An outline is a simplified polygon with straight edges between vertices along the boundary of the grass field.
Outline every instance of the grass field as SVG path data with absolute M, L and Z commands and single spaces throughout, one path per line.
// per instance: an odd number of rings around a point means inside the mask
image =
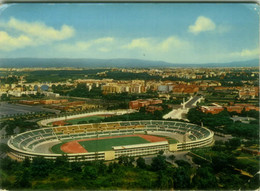
M 51 151 L 56 154 L 67 154 L 61 150 L 61 145 L 65 144 L 63 143 L 65 142 L 57 144 L 53 146 L 52 145 Z
M 168 139 L 167 139 L 170 144 L 174 144 L 179 142 L 175 139 L 171 138 L 170 138 Z
M 102 116 L 88 116 L 90 117 L 78 118 L 65 121 L 72 124 L 77 124 L 79 122 L 84 121 L 89 122 L 91 120 L 103 119 L 106 117 Z
M 131 136 L 129 137 L 117 137 L 111 138 L 109 137 L 104 139 L 101 137 L 97 140 L 82 140 L 77 142 L 85 149 L 89 152 L 105 151 L 112 150 L 112 146 L 134 145 L 137 144 L 149 143 L 152 141 L 144 137 L 138 136 Z M 60 154 L 65 154 L 66 152 L 67 151 L 63 151 L 61 148 L 62 145 L 68 142 L 74 141 L 74 139 L 70 139 L 70 140 L 63 141 L 63 142 L 56 145 L 52 146 L 51 150 L 53 153 Z M 156 137 L 160 137 L 164 138 L 171 144 L 178 143 L 178 141 L 176 139 L 164 136 L 160 136 L 156 135 Z M 77 150 L 73 149 L 74 152 Z
M 135 137 L 122 137 L 109 139 L 105 139 L 86 141 L 81 141 L 79 142 L 81 146 L 83 146 L 88 152 L 92 152 L 103 151 L 112 150 L 112 146 L 132 145 L 136 144 L 149 143 L 149 141 L 137 136 L 133 136 Z

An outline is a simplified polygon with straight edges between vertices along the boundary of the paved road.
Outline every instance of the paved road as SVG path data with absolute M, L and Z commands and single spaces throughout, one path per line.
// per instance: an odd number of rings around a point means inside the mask
M 200 96 L 195 95 L 189 102 L 185 104 L 186 109 L 187 108 L 191 108 L 194 107 L 193 104 L 202 97 Z
M 185 109 L 184 109 L 181 107 L 177 109 L 173 109 L 172 111 L 162 117 L 165 119 L 171 118 L 174 119 L 181 119 L 186 120 L 186 118 L 184 117 L 188 112 L 190 108 L 194 107 L 193 104 L 198 101 L 201 97 L 202 96 L 199 96 L 195 95 L 194 97 L 185 104 Z

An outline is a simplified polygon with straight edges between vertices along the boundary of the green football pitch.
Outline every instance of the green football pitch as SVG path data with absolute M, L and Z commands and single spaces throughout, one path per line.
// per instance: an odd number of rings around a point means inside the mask
M 117 146 L 130 145 L 146 143 L 149 143 L 149 141 L 137 136 L 133 136 L 135 137 L 123 137 L 115 138 L 103 139 L 87 141 L 81 141 L 79 142 L 82 147 L 83 147 L 89 152 L 105 151 L 112 150 L 112 146 Z
M 88 116 L 90 117 L 79 118 L 68 120 L 66 121 L 72 124 L 77 124 L 79 122 L 84 121 L 89 122 L 91 120 L 103 119 L 106 117 L 102 116 Z
M 63 142 L 64 143 L 60 143 L 51 147 L 51 151 L 56 154 L 67 154 L 61 150 L 61 146 L 65 143 Z

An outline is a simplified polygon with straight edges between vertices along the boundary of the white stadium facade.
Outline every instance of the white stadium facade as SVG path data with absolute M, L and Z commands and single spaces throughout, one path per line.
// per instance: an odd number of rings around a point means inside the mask
M 172 137 L 178 141 L 177 143 L 171 143 L 167 141 L 154 142 L 142 144 L 128 145 L 114 146 L 108 151 L 89 152 L 85 153 L 67 154 L 66 155 L 69 161 L 80 161 L 103 160 L 113 160 L 123 155 L 132 156 L 142 156 L 156 154 L 161 150 L 166 152 L 171 151 L 178 151 L 189 150 L 193 148 L 198 148 L 212 145 L 214 142 L 213 135 L 214 135 L 212 131 L 204 127 L 189 123 L 176 121 L 158 120 L 143 120 L 139 121 L 119 121 L 103 123 L 84 124 L 53 127 L 43 127 L 39 129 L 29 131 L 13 136 L 9 139 L 8 144 L 11 150 L 10 154 L 18 160 L 22 160 L 26 157 L 32 158 L 34 157 L 41 156 L 47 159 L 55 159 L 63 154 L 53 154 L 50 148 L 67 140 L 79 140 L 91 138 L 116 136 L 121 135 L 129 135 L 140 134 L 164 136 Z

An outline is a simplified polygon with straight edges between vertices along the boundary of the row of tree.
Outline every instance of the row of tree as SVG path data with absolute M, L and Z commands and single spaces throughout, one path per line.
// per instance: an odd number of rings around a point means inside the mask
M 259 121 L 259 112 L 257 111 L 252 111 L 246 112 L 247 114 L 248 115 L 256 117 L 256 119 L 253 123 L 249 124 L 247 124 L 239 122 L 234 122 L 231 118 L 232 113 L 230 113 L 225 110 L 217 114 L 205 113 L 204 113 L 197 107 L 198 108 L 193 108 L 188 111 L 187 117 L 191 123 L 194 123 L 200 125 L 202 123 L 209 128 L 213 130 L 222 132 L 223 133 L 228 133 L 243 138 L 254 139 L 258 139 L 259 137 L 259 127 L 258 129 Z M 240 115 L 246 115 L 244 113 Z
M 152 159 L 151 165 L 146 164 L 144 158 L 140 157 L 136 159 L 132 157 L 122 156 L 116 161 L 106 162 L 102 161 L 82 162 L 68 162 L 66 156 L 58 157 L 55 161 L 51 160 L 47 160 L 41 157 L 34 158 L 31 162 L 27 157 L 23 162 L 14 161 L 9 158 L 5 158 L 0 161 L 1 175 L 1 188 L 8 189 L 22 189 L 59 190 L 70 189 L 77 190 L 88 189 L 92 190 L 103 189 L 185 189 L 202 189 L 206 190 L 213 189 L 237 189 L 241 188 L 248 189 L 255 189 L 259 184 L 255 177 L 251 179 L 243 177 L 233 171 L 231 164 L 234 164 L 233 157 L 224 153 L 218 156 L 212 158 L 212 163 L 200 159 L 194 159 L 195 162 L 200 165 L 200 168 L 194 168 L 188 162 L 181 160 L 174 160 L 178 167 L 174 167 L 166 161 L 166 157 L 161 153 Z

